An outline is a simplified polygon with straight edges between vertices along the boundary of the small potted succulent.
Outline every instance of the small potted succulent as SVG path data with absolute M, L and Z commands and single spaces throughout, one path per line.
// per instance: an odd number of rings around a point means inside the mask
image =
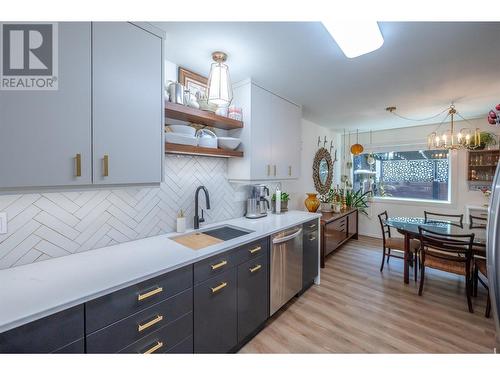
M 281 192 L 281 212 L 287 212 L 288 210 L 288 203 L 290 199 L 290 198 L 289 194 L 285 192 Z M 275 206 L 276 198 L 276 194 L 273 194 L 272 198 L 273 206 L 273 213 L 275 210 L 276 204 Z

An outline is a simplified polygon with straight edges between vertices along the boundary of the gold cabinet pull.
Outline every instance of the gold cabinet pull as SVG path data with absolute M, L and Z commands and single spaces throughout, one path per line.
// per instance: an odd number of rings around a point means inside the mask
M 277 174 L 277 168 L 275 164 L 274 166 L 274 176 L 278 175 Z
M 221 290 L 227 286 L 228 285 L 227 282 L 222 282 L 222 283 L 215 287 L 211 287 L 212 294 L 213 293 L 215 293 Z
M 105 154 L 103 158 L 103 176 L 107 177 L 108 175 L 109 177 L 109 155 Z
M 259 265 L 254 266 L 256 267 L 249 268 L 249 270 L 252 274 L 253 273 L 257 271 L 263 267 L 259 264 Z
M 227 265 L 228 262 L 225 260 L 222 261 L 216 264 L 211 265 L 211 269 L 214 270 L 216 270 L 226 265 Z
M 289 171 L 288 175 L 291 176 L 292 174 L 292 166 L 289 166 L 289 170 L 288 173 Z
M 311 236 L 309 240 L 312 241 L 316 240 L 316 237 L 315 236 Z
M 153 290 L 143 294 L 139 294 L 138 297 L 138 301 L 141 301 L 151 297 L 163 291 L 163 288 L 161 287 L 157 287 L 157 288 Z
M 77 153 L 75 157 L 76 168 L 75 175 L 77 177 L 81 177 L 81 154 L 79 153 Z
M 144 352 L 143 354 L 151 354 L 155 352 L 164 346 L 163 342 L 159 341 L 154 345 L 154 346 Z
M 250 249 L 249 248 L 249 253 L 252 254 L 254 254 L 260 251 L 262 248 L 261 246 L 257 246 L 257 247 Z
M 267 166 L 267 176 L 270 176 L 271 172 L 271 166 L 269 163 Z
M 157 317 L 153 319 L 146 323 L 138 325 L 138 332 L 140 332 L 162 321 L 163 320 L 163 316 L 161 315 L 157 315 Z

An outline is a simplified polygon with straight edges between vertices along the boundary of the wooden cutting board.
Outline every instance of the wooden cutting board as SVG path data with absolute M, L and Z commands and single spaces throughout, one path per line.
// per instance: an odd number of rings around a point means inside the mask
M 172 240 L 182 245 L 192 249 L 197 250 L 213 245 L 220 243 L 224 241 L 206 234 L 197 232 L 197 233 L 190 234 L 182 236 L 176 238 L 172 238 Z

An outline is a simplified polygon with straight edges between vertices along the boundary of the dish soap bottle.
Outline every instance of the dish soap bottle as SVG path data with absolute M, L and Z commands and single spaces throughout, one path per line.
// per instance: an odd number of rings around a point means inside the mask
M 275 210 L 276 214 L 280 214 L 281 212 L 281 191 L 279 187 L 279 186 L 276 187 L 275 196 L 276 197 L 275 204 Z

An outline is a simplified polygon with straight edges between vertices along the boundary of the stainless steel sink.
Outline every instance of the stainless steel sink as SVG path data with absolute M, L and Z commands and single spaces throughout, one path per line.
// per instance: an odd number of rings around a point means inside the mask
M 193 250 L 199 250 L 204 248 L 248 234 L 252 232 L 244 229 L 227 225 L 211 228 L 204 230 L 200 230 L 177 236 L 170 238 L 174 241 Z
M 223 226 L 214 228 L 200 231 L 202 233 L 217 238 L 224 241 L 230 240 L 250 233 L 252 232 L 245 229 L 231 226 L 225 225 Z

